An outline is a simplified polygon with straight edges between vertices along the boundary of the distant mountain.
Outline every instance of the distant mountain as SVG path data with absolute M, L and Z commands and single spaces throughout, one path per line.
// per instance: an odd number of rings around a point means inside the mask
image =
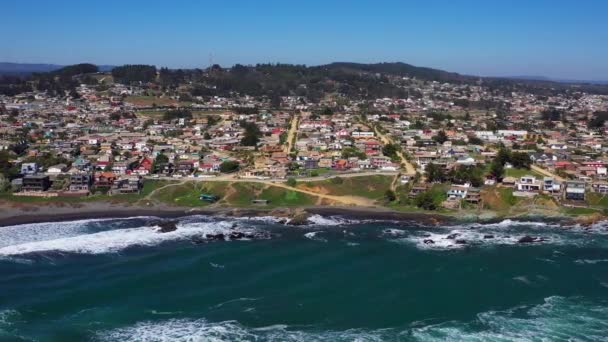
M 0 62 L 0 74 L 9 75 L 27 75 L 32 73 L 47 72 L 55 71 L 64 67 L 64 65 L 48 64 L 17 63 L 4 62 Z M 99 70 L 103 72 L 109 71 L 115 67 L 110 65 L 98 65 Z
M 12 63 L 4 62 L 0 62 L 0 73 L 9 74 L 27 74 L 35 72 L 48 72 L 56 70 L 61 68 L 61 65 L 47 64 Z
M 600 80 L 580 80 L 568 79 L 554 78 L 543 76 L 507 76 L 501 78 L 504 78 L 516 80 L 537 81 L 554 82 L 572 84 L 597 84 L 601 85 L 604 84 L 608 84 L 608 80 L 604 81 Z

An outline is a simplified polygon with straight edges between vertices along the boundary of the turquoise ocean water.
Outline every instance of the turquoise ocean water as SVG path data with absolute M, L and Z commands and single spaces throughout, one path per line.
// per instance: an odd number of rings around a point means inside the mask
M 0 228 L 0 341 L 553 341 L 608 341 L 608 225 L 562 227 L 558 223 L 505 221 L 491 224 L 458 224 L 435 227 L 412 222 L 354 221 L 335 217 L 313 217 L 313 223 L 303 227 L 285 226 L 270 218 L 243 219 L 196 216 L 179 219 L 177 231 L 159 234 L 152 226 L 154 218 L 105 219 L 33 224 Z M 205 234 L 230 233 L 236 231 L 254 234 L 258 239 L 205 242 Z M 544 242 L 524 244 L 517 241 L 523 236 L 544 237 Z

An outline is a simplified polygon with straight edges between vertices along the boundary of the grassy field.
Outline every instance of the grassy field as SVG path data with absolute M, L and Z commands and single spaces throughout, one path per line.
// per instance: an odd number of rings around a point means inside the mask
M 158 106 L 176 106 L 180 105 L 179 101 L 167 97 L 161 98 L 153 96 L 129 96 L 125 98 L 125 102 L 130 103 L 137 106 L 152 106 L 155 104 Z
M 191 207 L 206 206 L 210 204 L 199 199 L 199 195 L 203 193 L 217 195 L 221 199 L 216 203 L 221 206 L 244 207 L 248 207 L 252 206 L 251 201 L 255 199 L 264 199 L 270 202 L 267 207 L 288 206 L 303 206 L 314 205 L 318 199 L 314 196 L 304 194 L 299 192 L 259 183 L 235 182 L 236 183 L 222 182 L 188 182 L 186 183 L 164 188 L 152 196 L 151 200 L 156 200 L 167 204 Z
M 321 193 L 339 196 L 357 196 L 377 200 L 383 198 L 385 193 L 389 188 L 394 177 L 382 175 L 369 176 L 334 178 L 322 181 L 312 182 L 304 182 L 296 185 L 297 188 L 306 189 Z
M 534 176 L 538 179 L 543 179 L 544 176 L 532 170 L 524 169 L 511 168 L 509 169 L 505 169 L 505 176 L 517 178 L 528 175 Z
M 159 119 L 163 117 L 166 111 L 165 109 L 161 110 L 144 110 L 136 111 L 135 114 L 140 117 Z M 192 110 L 191 112 L 194 118 L 200 118 L 206 116 L 212 115 L 217 116 L 221 115 L 222 113 L 215 110 Z M 185 106 L 184 102 L 179 104 L 182 106 Z

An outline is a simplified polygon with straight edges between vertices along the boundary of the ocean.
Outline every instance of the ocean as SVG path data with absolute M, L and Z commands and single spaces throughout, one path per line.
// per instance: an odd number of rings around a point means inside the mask
M 411 221 L 351 220 L 341 217 L 313 216 L 310 225 L 288 227 L 274 218 L 242 218 L 191 216 L 180 218 L 175 232 L 157 233 L 156 218 L 97 219 L 0 227 L 0 341 L 606 341 L 608 337 L 608 225 L 600 223 L 590 227 L 560 225 L 552 221 L 526 222 L 506 220 L 498 223 L 460 223 L 431 226 Z M 518 242 L 525 236 L 537 238 L 536 242 Z

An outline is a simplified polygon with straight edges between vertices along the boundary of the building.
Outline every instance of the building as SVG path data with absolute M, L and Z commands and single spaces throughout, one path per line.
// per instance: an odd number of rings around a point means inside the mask
M 50 181 L 49 176 L 43 175 L 24 175 L 22 183 L 22 188 L 21 186 L 22 191 L 33 191 L 40 192 L 48 190 L 50 186 Z
M 523 176 L 515 183 L 515 187 L 517 191 L 528 192 L 538 192 L 540 191 L 542 186 L 540 181 L 535 178 L 534 176 L 526 175 L 527 176 Z
M 82 174 L 73 174 L 70 176 L 70 180 L 69 191 L 89 191 L 92 180 L 91 176 L 88 174 L 80 173 Z
M 37 163 L 23 163 L 21 166 L 20 173 L 24 175 L 32 175 L 37 173 L 38 171 L 38 167 Z
M 564 196 L 566 200 L 574 200 L 585 201 L 585 189 L 586 187 L 585 182 L 579 181 L 565 181 L 565 187 Z

